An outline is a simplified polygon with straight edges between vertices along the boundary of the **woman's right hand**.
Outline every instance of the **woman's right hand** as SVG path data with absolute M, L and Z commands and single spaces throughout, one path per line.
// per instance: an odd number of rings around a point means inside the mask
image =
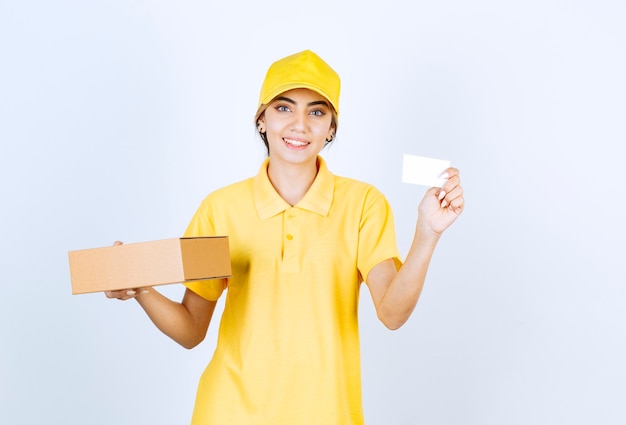
M 118 290 L 110 291 L 104 291 L 107 298 L 122 300 L 126 300 L 134 298 L 140 295 L 146 294 L 150 292 L 148 288 L 143 287 L 141 288 L 134 288 Z

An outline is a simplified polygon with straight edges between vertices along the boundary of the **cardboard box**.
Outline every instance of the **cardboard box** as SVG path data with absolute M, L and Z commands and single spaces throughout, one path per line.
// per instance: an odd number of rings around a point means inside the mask
M 78 294 L 177 283 L 188 281 L 231 277 L 231 269 L 228 240 L 226 236 L 206 237 L 176 238 L 149 242 L 134 243 L 91 249 L 72 251 L 68 253 L 73 294 Z

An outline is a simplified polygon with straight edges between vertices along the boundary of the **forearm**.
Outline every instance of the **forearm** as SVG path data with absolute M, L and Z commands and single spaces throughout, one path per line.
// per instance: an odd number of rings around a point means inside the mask
M 389 329 L 397 329 L 405 323 L 413 312 L 421 294 L 432 257 L 440 235 L 423 230 L 418 226 L 415 233 L 414 239 L 404 263 L 387 285 L 377 310 L 380 319 Z
M 201 314 L 193 314 L 185 303 L 190 295 L 186 292 L 185 297 L 182 303 L 173 301 L 164 296 L 151 287 L 147 292 L 142 293 L 135 298 L 158 329 L 185 348 L 192 348 L 201 342 L 205 337 L 209 322 L 214 309 L 215 303 L 204 300 L 206 304 Z M 199 300 L 195 300 L 197 306 Z M 199 296 L 191 294 L 198 298 Z M 196 307 L 195 311 L 199 311 Z

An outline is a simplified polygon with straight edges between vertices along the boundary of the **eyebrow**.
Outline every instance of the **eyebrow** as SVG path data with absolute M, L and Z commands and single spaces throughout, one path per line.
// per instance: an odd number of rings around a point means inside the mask
M 317 101 L 309 102 L 307 105 L 308 107 L 318 105 L 323 105 L 329 108 L 330 108 L 330 106 L 328 102 L 324 100 L 319 100 Z M 287 102 L 291 104 L 296 105 L 296 103 L 293 99 L 283 96 L 279 96 L 275 98 L 275 102 L 281 100 Z

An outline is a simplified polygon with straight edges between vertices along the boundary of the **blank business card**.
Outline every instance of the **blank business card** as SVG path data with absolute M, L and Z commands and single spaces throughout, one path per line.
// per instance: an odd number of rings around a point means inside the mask
M 421 185 L 431 187 L 442 187 L 447 180 L 439 176 L 450 166 L 450 161 L 442 160 L 405 154 L 404 153 L 403 163 L 402 182 L 407 183 Z

